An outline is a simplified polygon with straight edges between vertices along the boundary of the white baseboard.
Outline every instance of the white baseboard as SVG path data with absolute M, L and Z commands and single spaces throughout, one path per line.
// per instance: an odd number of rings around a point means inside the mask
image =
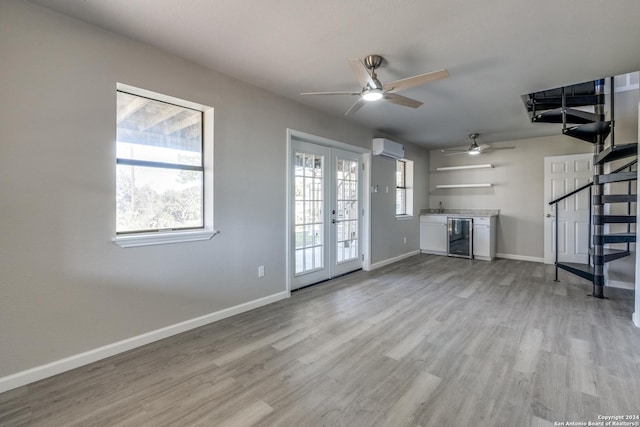
M 420 253 L 420 250 L 416 250 L 385 260 L 376 263 L 370 264 L 366 270 L 369 271 L 386 266 L 395 262 L 411 257 Z
M 607 287 L 613 287 L 622 289 L 633 290 L 635 289 L 635 283 L 630 282 L 621 280 L 610 279 L 605 282 Z
M 0 378 L 0 393 L 71 370 L 106 358 L 171 336 L 197 328 L 222 319 L 254 309 L 290 297 L 290 292 L 285 291 L 202 316 L 152 331 L 75 355 Z
M 636 327 L 640 328 L 640 311 L 636 311 L 635 313 L 634 311 L 632 318 L 633 318 L 633 322 Z
M 544 258 L 538 257 L 525 256 L 512 254 L 497 253 L 495 257 L 506 259 L 518 260 L 523 261 L 528 261 L 533 262 L 544 263 Z

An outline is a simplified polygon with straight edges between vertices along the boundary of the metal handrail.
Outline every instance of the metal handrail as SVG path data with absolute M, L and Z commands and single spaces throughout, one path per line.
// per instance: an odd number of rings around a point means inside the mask
M 593 182 L 589 182 L 581 187 L 554 200 L 550 202 L 549 201 L 549 205 L 552 205 L 557 203 L 587 188 L 590 188 L 593 184 Z
M 610 173 L 617 173 L 623 171 L 623 170 L 631 167 L 637 163 L 638 161 L 639 160 L 637 158 L 633 160 Z
M 555 204 L 583 190 L 592 186 L 594 182 L 589 182 L 581 187 L 554 200 L 547 204 L 551 205 Z M 638 162 L 638 159 L 634 159 L 634 160 L 615 170 L 610 173 L 617 173 L 623 171 L 623 170 L 631 167 Z
M 559 281 L 558 276 L 558 271 L 559 255 L 558 251 L 559 227 L 558 223 L 559 223 L 558 219 L 559 211 L 559 206 L 557 203 L 555 206 L 555 247 L 554 245 L 555 253 L 555 276 L 554 281 L 557 282 Z
M 587 242 L 589 250 L 586 252 L 590 255 L 587 256 L 587 264 L 591 265 L 591 237 L 593 234 L 593 223 L 591 222 L 593 218 L 592 214 L 593 204 L 593 190 L 590 186 L 589 189 L 589 226 L 588 231 L 589 229 L 589 234 Z

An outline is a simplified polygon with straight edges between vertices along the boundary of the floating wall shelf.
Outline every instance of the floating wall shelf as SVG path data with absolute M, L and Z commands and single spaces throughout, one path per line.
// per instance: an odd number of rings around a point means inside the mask
M 436 171 L 444 171 L 457 170 L 474 169 L 489 168 L 493 168 L 493 164 L 479 164 L 475 165 L 464 165 L 460 166 L 440 167 L 436 168 Z
M 441 185 L 437 185 L 436 188 L 440 189 L 461 188 L 473 188 L 488 187 L 492 187 L 492 184 L 488 183 L 482 183 L 478 184 L 461 184 Z

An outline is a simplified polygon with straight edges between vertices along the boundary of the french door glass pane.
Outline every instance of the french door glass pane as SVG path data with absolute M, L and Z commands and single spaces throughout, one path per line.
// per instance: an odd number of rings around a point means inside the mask
M 296 152 L 294 165 L 295 193 L 295 210 L 294 214 L 295 228 L 295 274 L 301 274 L 324 268 L 324 231 L 323 214 L 324 194 L 323 190 L 324 180 L 324 156 L 315 154 Z
M 350 261 L 359 258 L 358 225 L 359 218 L 358 187 L 358 172 L 359 162 L 351 160 L 338 158 L 336 161 L 336 228 L 336 261 L 339 263 Z

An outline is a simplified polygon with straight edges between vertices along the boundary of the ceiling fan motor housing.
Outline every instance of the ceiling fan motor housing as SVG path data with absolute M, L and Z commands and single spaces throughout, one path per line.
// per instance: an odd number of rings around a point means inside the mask
M 383 59 L 381 56 L 377 55 L 369 55 L 364 58 L 364 62 L 365 66 L 369 69 L 374 70 L 379 67 L 382 63 Z

